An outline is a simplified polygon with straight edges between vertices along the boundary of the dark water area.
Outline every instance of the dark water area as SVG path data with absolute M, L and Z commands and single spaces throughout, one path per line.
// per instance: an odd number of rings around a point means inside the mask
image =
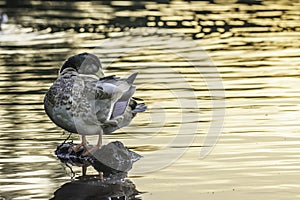
M 69 187 L 74 191 L 80 184 L 84 185 L 84 194 L 95 192 L 95 184 L 71 180 L 70 170 L 59 162 L 53 151 L 67 136 L 48 119 L 43 108 L 43 96 L 57 76 L 59 68 L 67 57 L 82 52 L 95 53 L 100 59 L 107 75 L 116 74 L 124 77 L 134 71 L 140 72 L 135 83 L 138 88 L 135 96 L 144 99 L 149 111 L 140 115 L 127 127 L 111 135 L 104 136 L 105 143 L 118 140 L 144 157 L 135 165 L 123 187 L 144 192 L 136 197 L 144 200 L 165 199 L 281 199 L 299 199 L 300 183 L 299 171 L 300 165 L 299 85 L 300 59 L 300 2 L 296 0 L 260 0 L 151 1 L 76 1 L 0 0 L 0 10 L 8 15 L 8 22 L 3 24 L 0 34 L 0 199 L 52 199 L 56 191 L 67 196 Z M 80 175 L 80 168 L 73 167 L 77 177 Z M 72 140 L 79 143 L 79 136 L 73 135 Z M 89 175 L 95 173 L 92 168 L 88 170 Z M 97 141 L 92 136 L 89 141 Z M 206 154 L 200 158 L 200 152 Z

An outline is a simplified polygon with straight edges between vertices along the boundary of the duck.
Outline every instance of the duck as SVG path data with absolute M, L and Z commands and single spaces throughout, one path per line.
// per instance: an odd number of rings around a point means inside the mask
M 91 135 L 98 135 L 97 144 L 88 150 L 91 154 L 102 147 L 102 135 L 111 133 L 130 124 L 133 118 L 139 113 L 146 111 L 147 107 L 144 103 L 137 103 L 143 99 L 133 97 L 137 87 L 133 85 L 138 73 L 136 72 L 125 78 L 121 78 L 114 75 L 105 76 L 99 59 L 96 55 L 88 53 L 82 53 L 69 57 L 63 64 L 59 70 L 58 78 L 54 82 L 44 96 L 44 109 L 49 118 L 59 127 L 71 133 L 79 134 L 82 138 L 78 148 L 83 147 L 88 147 L 88 142 L 86 136 Z
M 8 17 L 6 13 L 2 12 L 0 12 L 0 31 L 2 31 L 2 24 L 7 23 L 8 19 Z

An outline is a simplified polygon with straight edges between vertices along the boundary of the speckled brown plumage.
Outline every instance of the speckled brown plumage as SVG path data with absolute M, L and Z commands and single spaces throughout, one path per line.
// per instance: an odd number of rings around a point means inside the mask
M 100 62 L 96 59 L 94 55 L 88 54 L 79 54 L 68 59 L 64 64 L 57 79 L 49 89 L 44 98 L 44 105 L 46 113 L 55 124 L 64 129 L 70 132 L 82 135 L 95 135 L 103 130 L 103 133 L 110 133 L 120 128 L 128 125 L 137 112 L 142 112 L 146 110 L 145 104 L 137 104 L 135 100 L 131 98 L 135 91 L 135 86 L 133 86 L 133 82 L 137 74 L 135 73 L 126 79 L 121 79 L 115 76 L 99 77 L 99 74 L 103 75 Z

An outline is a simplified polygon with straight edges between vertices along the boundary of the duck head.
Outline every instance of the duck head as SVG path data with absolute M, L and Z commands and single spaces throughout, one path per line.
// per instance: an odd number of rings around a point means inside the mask
M 82 53 L 70 57 L 66 60 L 62 66 L 59 71 L 59 74 L 63 72 L 65 70 L 70 68 L 76 71 L 80 74 L 91 75 L 95 75 L 99 77 L 100 78 L 104 76 L 104 74 L 102 70 L 102 66 L 98 57 L 92 54 L 88 53 Z

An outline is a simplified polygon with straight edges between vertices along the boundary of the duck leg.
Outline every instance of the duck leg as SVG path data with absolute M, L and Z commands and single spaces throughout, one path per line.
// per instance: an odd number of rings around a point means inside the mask
M 101 127 L 101 130 L 98 136 L 97 144 L 91 148 L 89 149 L 88 150 L 84 155 L 92 154 L 99 149 L 102 145 L 102 137 L 103 131 Z
M 88 143 L 85 135 L 82 135 L 82 141 L 81 145 L 83 146 L 87 146 Z
M 104 180 L 103 173 L 101 172 L 99 172 L 99 178 L 102 183 Z
M 81 147 L 85 147 L 86 148 L 88 144 L 87 140 L 85 135 L 82 135 L 82 139 L 81 142 L 82 140 L 81 144 L 76 145 L 75 149 L 74 150 L 75 152 L 79 152 L 78 151 Z
M 82 166 L 82 176 L 86 176 L 87 166 Z
M 102 137 L 103 131 L 102 128 L 98 136 L 98 140 L 96 145 L 92 147 L 89 151 L 91 154 L 98 150 L 102 145 Z

